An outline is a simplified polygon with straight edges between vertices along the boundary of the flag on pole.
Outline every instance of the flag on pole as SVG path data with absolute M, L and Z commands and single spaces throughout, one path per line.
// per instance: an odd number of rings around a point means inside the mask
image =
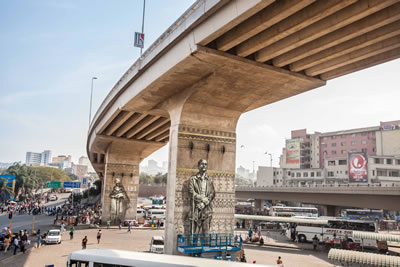
M 144 33 L 135 32 L 134 46 L 136 47 L 143 48 L 144 46 Z

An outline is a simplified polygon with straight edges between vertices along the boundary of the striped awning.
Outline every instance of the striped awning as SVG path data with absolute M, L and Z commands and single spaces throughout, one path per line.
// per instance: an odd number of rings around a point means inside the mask
M 400 242 L 400 235 L 386 234 L 377 233 L 371 232 L 353 231 L 352 236 L 356 238 L 366 239 L 373 240 L 385 241 Z
M 328 256 L 328 259 L 335 261 L 350 263 L 367 264 L 369 265 L 382 266 L 400 267 L 400 257 L 394 256 L 383 255 L 381 254 L 361 252 L 355 251 L 336 249 L 330 249 Z
M 328 220 L 307 218 L 286 217 L 269 216 L 251 215 L 239 214 L 235 214 L 235 219 L 253 220 L 264 221 L 276 222 L 291 223 L 301 223 L 312 224 L 323 225 L 328 223 Z

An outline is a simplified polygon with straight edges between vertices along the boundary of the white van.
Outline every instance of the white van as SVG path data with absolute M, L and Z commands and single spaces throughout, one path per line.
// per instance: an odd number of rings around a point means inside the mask
M 152 209 L 148 210 L 148 218 L 155 219 L 165 219 L 166 217 L 166 210 L 164 209 Z
M 153 236 L 151 240 L 150 247 L 150 252 L 153 253 L 158 253 L 163 254 L 164 252 L 164 240 L 163 236 Z

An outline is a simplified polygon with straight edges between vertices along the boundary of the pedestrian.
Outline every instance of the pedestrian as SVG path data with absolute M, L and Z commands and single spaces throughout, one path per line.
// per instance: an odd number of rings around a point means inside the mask
M 65 230 L 65 225 L 63 221 L 60 226 L 61 228 L 61 232 L 62 234 Z
M 88 241 L 87 236 L 85 236 L 82 241 L 82 249 L 86 249 L 86 246 Z
M 120 221 L 119 226 L 119 230 L 123 229 L 122 228 L 122 223 Z
M 70 240 L 72 240 L 73 239 L 74 231 L 75 230 L 74 227 L 71 227 L 70 232 Z
M 17 250 L 19 247 L 19 239 L 17 235 L 14 239 L 14 244 L 13 242 L 14 246 L 14 253 L 12 254 L 16 255 Z
M 102 233 L 100 229 L 97 234 L 97 239 L 98 245 L 100 242 L 101 237 Z
M 319 240 L 316 234 L 312 239 L 313 245 L 313 250 L 316 251 L 317 249 L 317 245 L 319 244 Z
M 7 235 L 4 240 L 4 253 L 6 253 L 10 245 L 11 241 L 11 237 L 8 235 Z
M 282 267 L 283 267 L 283 262 L 280 256 L 278 256 L 278 258 L 276 262 L 277 262 L 277 266 Z
M 111 228 L 110 227 L 110 220 L 108 220 L 106 221 L 107 229 Z
M 128 226 L 128 231 L 126 231 L 130 233 L 131 231 L 131 223 L 129 221 Z
M 38 234 L 36 241 L 36 248 L 40 248 L 42 239 L 43 238 L 39 235 Z
M 20 246 L 20 251 L 24 253 L 23 254 L 25 253 L 25 246 L 27 245 L 28 237 L 27 239 L 27 234 L 23 231 L 21 235 Z

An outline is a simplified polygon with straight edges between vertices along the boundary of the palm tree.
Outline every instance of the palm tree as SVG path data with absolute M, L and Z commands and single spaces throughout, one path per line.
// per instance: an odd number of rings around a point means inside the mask
M 15 163 L 7 169 L 6 173 L 10 175 L 14 175 L 15 177 L 15 188 L 13 194 L 13 196 L 18 196 L 20 191 L 21 188 L 24 194 L 25 192 L 24 183 L 27 182 L 28 177 L 29 179 L 28 169 L 26 165 L 20 165 L 19 163 Z
M 6 198 L 8 196 L 6 195 L 11 196 L 12 196 L 13 192 L 12 193 L 12 188 L 8 186 L 7 185 L 7 181 L 3 179 L 0 179 L 0 196 L 1 194 L 2 198 Z

